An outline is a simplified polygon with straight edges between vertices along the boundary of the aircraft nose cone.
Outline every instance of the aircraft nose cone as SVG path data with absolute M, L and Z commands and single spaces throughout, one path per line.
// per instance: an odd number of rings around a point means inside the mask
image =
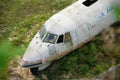
M 48 50 L 48 49 L 44 47 L 35 48 L 31 47 L 33 48 L 29 47 L 26 51 L 24 57 L 22 58 L 26 61 L 31 61 L 40 59 L 45 58 L 46 54 L 47 56 Z
M 42 63 L 42 60 L 32 61 L 31 62 L 22 60 L 21 66 L 24 67 L 33 67 L 39 65 L 43 64 Z
M 37 46 L 39 45 L 34 45 L 34 46 L 30 44 L 30 47 L 29 45 L 23 57 L 23 61 L 22 62 L 23 64 L 27 64 L 27 62 L 34 62 L 40 60 L 42 60 L 48 57 L 49 55 L 49 54 L 48 50 L 49 52 L 48 47 L 47 45 L 49 44 L 44 44 Z
M 36 47 L 30 46 L 28 47 L 23 57 L 21 65 L 23 67 L 30 67 L 39 65 L 44 64 L 43 60 L 47 58 L 49 53 L 48 52 L 48 47 L 45 45 L 43 45 L 38 47 L 34 46 Z
M 39 34 L 37 33 L 30 43 L 28 47 L 29 48 L 27 48 L 22 60 L 23 60 L 22 63 L 23 66 L 27 64 L 34 64 L 38 63 L 42 60 L 48 57 L 49 55 L 48 47 L 48 43 L 43 43 L 39 37 Z

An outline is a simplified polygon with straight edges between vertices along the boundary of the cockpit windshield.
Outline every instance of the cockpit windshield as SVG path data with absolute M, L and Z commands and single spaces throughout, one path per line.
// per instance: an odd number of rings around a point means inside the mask
M 40 35 L 41 40 L 44 36 L 46 32 L 45 27 L 46 26 L 43 26 L 40 31 L 39 33 Z
M 54 44 L 58 36 L 59 35 L 48 33 L 47 33 L 44 38 L 43 41 L 44 42 L 50 43 Z

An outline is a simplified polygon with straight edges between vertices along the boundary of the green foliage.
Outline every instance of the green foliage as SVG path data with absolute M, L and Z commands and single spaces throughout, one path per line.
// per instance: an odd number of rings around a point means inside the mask
M 7 66 L 9 65 L 7 65 L 9 60 L 10 60 L 17 55 L 22 55 L 25 50 L 25 47 L 17 47 L 13 45 L 12 44 L 11 42 L 5 39 L 3 40 L 1 40 L 0 45 L 1 43 L 0 50 L 0 79 L 4 79 L 5 80 L 6 79 L 8 74 L 7 70 Z M 2 72 L 2 73 L 1 74 L 1 72 Z
M 98 64 L 97 66 L 96 64 L 95 72 L 98 73 L 102 73 L 106 70 L 105 66 L 107 65 L 102 64 Z
M 114 12 L 116 16 L 116 17 L 120 22 L 120 6 L 116 5 L 114 5 Z
M 79 77 L 83 77 L 86 73 L 88 73 L 90 68 L 89 67 L 87 64 L 80 64 L 77 69 L 76 72 L 78 73 Z
M 24 50 L 24 46 L 23 48 L 21 47 L 16 47 L 12 45 L 10 41 L 6 40 L 2 41 L 0 43 L 1 44 L 0 49 L 0 54 L 1 52 L 0 59 L 3 61 L 1 62 L 0 63 L 1 66 L 0 67 L 4 66 L 7 62 L 9 59 L 13 58 L 13 56 L 20 54 L 22 54 L 25 49 Z

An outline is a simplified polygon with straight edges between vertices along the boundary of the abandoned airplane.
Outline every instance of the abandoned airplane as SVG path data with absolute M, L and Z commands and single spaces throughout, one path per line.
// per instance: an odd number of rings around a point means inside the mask
M 36 34 L 30 43 L 23 57 L 21 65 L 22 65 L 22 67 L 30 68 L 30 72 L 31 70 L 32 74 L 36 74 L 37 71 L 40 71 L 44 69 L 50 65 L 53 60 L 59 59 L 74 50 L 78 48 L 90 40 L 104 29 L 106 28 L 117 21 L 118 21 L 118 17 L 120 17 L 120 15 L 116 14 L 115 13 L 115 8 L 120 5 L 120 0 L 78 0 L 70 6 L 57 13 L 47 20 L 41 29 Z

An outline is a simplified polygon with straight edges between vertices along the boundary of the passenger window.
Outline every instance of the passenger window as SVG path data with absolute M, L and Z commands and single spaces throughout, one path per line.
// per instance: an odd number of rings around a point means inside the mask
M 84 5 L 88 7 L 95 3 L 96 2 L 98 1 L 96 0 L 87 0 L 83 2 Z
M 66 32 L 68 33 L 65 33 L 65 41 L 71 41 L 71 37 L 70 32 Z
M 62 35 L 60 35 L 57 41 L 57 43 L 63 43 L 64 36 Z

